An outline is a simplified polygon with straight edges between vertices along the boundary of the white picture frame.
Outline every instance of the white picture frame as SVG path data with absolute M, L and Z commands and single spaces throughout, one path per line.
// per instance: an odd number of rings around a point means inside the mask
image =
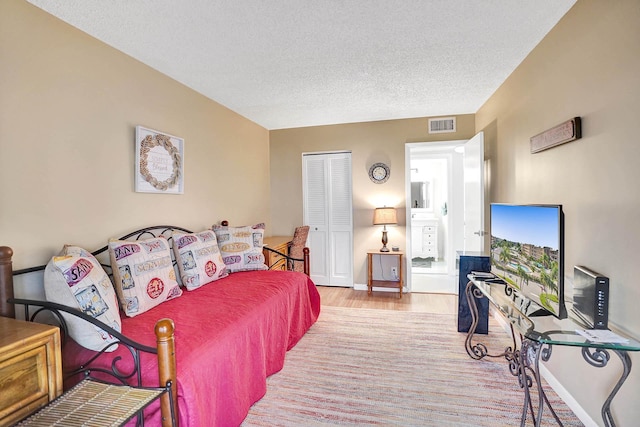
M 136 126 L 135 147 L 135 192 L 169 194 L 184 194 L 184 139 L 141 126 Z

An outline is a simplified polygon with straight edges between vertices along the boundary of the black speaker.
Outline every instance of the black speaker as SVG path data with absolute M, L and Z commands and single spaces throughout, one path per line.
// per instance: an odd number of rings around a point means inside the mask
M 582 266 L 574 266 L 574 282 L 573 311 L 589 328 L 596 329 L 608 329 L 608 320 L 609 278 Z

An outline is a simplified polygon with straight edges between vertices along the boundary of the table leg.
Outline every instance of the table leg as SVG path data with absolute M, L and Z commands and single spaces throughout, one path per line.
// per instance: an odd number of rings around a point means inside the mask
M 523 406 L 523 412 L 521 420 L 521 426 L 525 426 L 527 411 L 531 411 L 533 422 L 536 427 L 540 426 L 545 405 L 547 406 L 559 426 L 563 426 L 563 424 L 552 407 L 543 388 L 539 370 L 539 366 L 540 360 L 548 361 L 551 356 L 552 345 L 531 340 L 523 338 L 521 349 L 519 353 L 520 368 L 519 381 L 525 392 L 525 400 Z M 535 380 L 538 397 L 538 403 L 537 418 L 534 412 L 530 390 Z
M 398 256 L 398 261 L 399 281 L 399 296 L 400 300 L 402 298 L 403 290 L 403 265 L 402 256 L 401 252 Z
M 507 347 L 502 353 L 496 354 L 489 354 L 486 344 L 480 343 L 473 344 L 473 339 L 479 320 L 479 313 L 476 301 L 478 299 L 483 298 L 483 294 L 476 288 L 474 284 L 470 281 L 465 288 L 465 292 L 472 320 L 472 322 L 469 328 L 465 342 L 465 348 L 468 354 L 472 359 L 479 360 L 485 357 L 505 357 L 510 364 L 510 368 L 513 374 L 514 370 L 511 367 L 515 357 L 514 354 L 516 347 L 515 337 L 513 328 L 511 328 L 511 333 L 513 341 L 513 347 Z
M 368 275 L 367 273 L 368 280 L 367 287 L 368 291 L 368 295 L 372 295 L 372 255 L 370 252 L 368 255 Z
M 482 295 L 478 296 L 475 292 L 475 285 L 469 281 L 465 289 L 465 294 L 471 314 L 472 322 L 469 328 L 465 342 L 465 348 L 469 356 L 473 359 L 479 360 L 487 355 L 487 349 L 484 344 L 480 343 L 474 345 L 472 342 L 478 322 L 478 310 L 475 298 L 482 297 Z
M 601 413 L 605 426 L 606 427 L 616 427 L 616 424 L 611 413 L 611 409 L 610 407 L 613 399 L 629 375 L 631 370 L 632 364 L 628 352 L 620 350 L 613 350 L 621 360 L 623 365 L 623 373 L 606 400 L 602 406 Z M 595 367 L 604 367 L 607 365 L 610 358 L 608 351 L 605 349 L 594 349 L 583 347 L 582 352 L 583 358 L 590 364 Z

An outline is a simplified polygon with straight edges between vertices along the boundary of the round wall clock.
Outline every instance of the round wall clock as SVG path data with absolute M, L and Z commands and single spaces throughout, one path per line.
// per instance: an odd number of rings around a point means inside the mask
M 379 184 L 383 183 L 387 181 L 390 175 L 390 168 L 386 164 L 382 163 L 375 163 L 370 167 L 369 172 L 369 176 L 371 180 L 375 183 Z

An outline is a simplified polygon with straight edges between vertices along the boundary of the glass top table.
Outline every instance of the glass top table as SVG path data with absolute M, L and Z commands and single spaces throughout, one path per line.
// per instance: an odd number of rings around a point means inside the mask
M 605 427 L 616 427 L 610 408 L 613 399 L 631 371 L 631 362 L 628 352 L 640 351 L 640 342 L 635 339 L 615 332 L 611 341 L 589 339 L 577 331 L 589 333 L 590 329 L 573 311 L 571 303 L 566 303 L 568 316 L 562 319 L 542 310 L 537 304 L 521 296 L 516 289 L 499 280 L 481 279 L 471 274 L 466 277 L 470 279 L 465 292 L 473 320 L 472 325 L 468 332 L 465 344 L 468 355 L 476 360 L 485 357 L 504 357 L 509 362 L 511 373 L 518 378 L 525 391 L 525 400 L 522 413 L 521 426 L 525 425 L 528 411 L 530 410 L 535 427 L 540 425 L 545 404 L 547 405 L 558 424 L 562 424 L 546 397 L 540 381 L 539 362 L 550 360 L 552 346 L 556 345 L 576 347 L 580 348 L 584 360 L 592 366 L 600 368 L 606 366 L 610 358 L 609 352 L 616 354 L 622 361 L 624 371 L 603 405 L 601 412 Z M 486 297 L 490 303 L 510 323 L 513 346 L 506 348 L 501 354 L 490 354 L 483 343 L 474 343 L 474 336 L 479 317 L 476 300 Z M 537 418 L 534 413 L 530 389 L 534 382 L 537 386 L 538 396 L 538 405 Z M 519 349 L 517 337 L 521 338 Z
M 571 303 L 566 302 L 568 317 L 560 320 L 551 314 L 537 315 L 541 308 L 533 302 L 521 297 L 516 289 L 504 283 L 479 280 L 470 275 L 469 279 L 489 300 L 494 307 L 508 320 L 519 333 L 528 339 L 542 343 L 570 346 L 629 351 L 640 351 L 640 342 L 632 338 L 620 335 L 628 341 L 622 342 L 602 342 L 590 341 L 584 336 L 579 334 L 577 330 L 589 329 L 588 325 L 584 324 L 573 312 Z

